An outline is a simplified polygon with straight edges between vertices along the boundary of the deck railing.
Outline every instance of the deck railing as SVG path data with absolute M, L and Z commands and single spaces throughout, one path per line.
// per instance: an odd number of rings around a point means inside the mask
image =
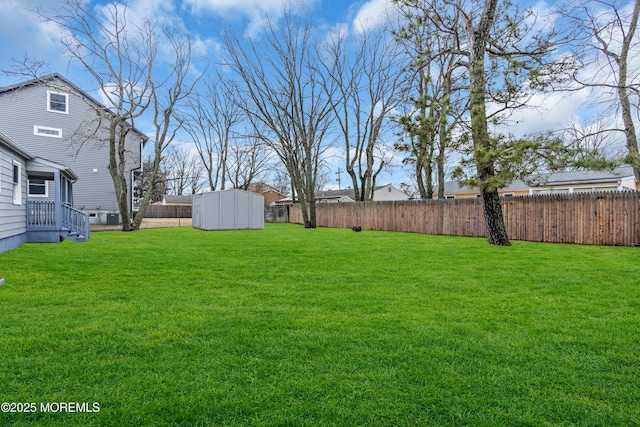
M 55 202 L 51 201 L 41 201 L 27 200 L 27 228 L 34 230 L 50 230 L 59 228 L 60 225 L 57 223 Z
M 62 203 L 62 227 L 68 229 L 73 233 L 83 236 L 88 240 L 90 231 L 89 215 L 86 213 L 72 207 L 72 206 Z
M 88 240 L 90 231 L 89 215 L 64 203 L 61 204 L 59 218 L 56 203 L 52 201 L 40 201 L 28 200 L 26 205 L 27 209 L 27 229 L 34 231 L 59 231 L 66 230 L 79 236 L 83 236 Z

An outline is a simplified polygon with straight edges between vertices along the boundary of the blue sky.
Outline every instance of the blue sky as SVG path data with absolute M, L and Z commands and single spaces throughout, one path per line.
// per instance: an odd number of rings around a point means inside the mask
M 216 43 L 216 32 L 220 26 L 233 25 L 237 30 L 246 34 L 254 34 L 260 30 L 265 15 L 280 17 L 284 8 L 282 0 L 128 0 L 129 9 L 132 13 L 141 15 L 150 11 L 177 24 L 189 29 L 204 54 L 215 55 Z M 0 34 L 2 58 L 1 70 L 11 66 L 13 59 L 22 59 L 26 53 L 33 59 L 45 59 L 49 64 L 52 71 L 58 72 L 75 81 L 84 77 L 68 67 L 59 43 L 60 32 L 53 24 L 41 22 L 38 16 L 28 9 L 41 7 L 48 10 L 56 7 L 57 0 L 1 0 L 0 5 Z M 311 11 L 317 24 L 332 27 L 339 25 L 353 26 L 383 15 L 386 8 L 391 4 L 391 0 L 341 0 L 299 0 L 291 2 L 296 5 L 304 4 L 307 9 Z M 0 87 L 16 82 L 17 78 L 0 75 Z M 105 2 L 100 0 L 89 0 L 94 6 Z
M 216 33 L 221 26 L 232 26 L 241 34 L 255 35 L 260 32 L 265 14 L 275 19 L 281 16 L 284 8 L 282 0 L 128 0 L 130 16 L 141 16 L 150 12 L 168 20 L 174 25 L 189 29 L 196 44 L 196 54 L 213 58 L 220 53 Z M 0 50 L 2 59 L 0 69 L 11 68 L 13 59 L 19 60 L 26 54 L 33 59 L 45 59 L 49 68 L 42 72 L 57 72 L 64 75 L 89 93 L 94 85 L 85 72 L 73 67 L 69 68 L 60 44 L 60 31 L 53 24 L 42 22 L 36 14 L 27 10 L 39 7 L 50 9 L 60 3 L 55 0 L 0 0 Z M 556 129 L 580 118 L 582 109 L 600 95 L 585 89 L 571 94 L 563 93 L 537 94 L 531 101 L 537 107 L 517 112 L 514 117 L 513 126 L 508 130 L 513 134 L 522 135 L 547 129 Z M 297 6 L 303 5 L 314 16 L 315 24 L 325 27 L 329 31 L 339 26 L 352 28 L 374 22 L 385 14 L 386 10 L 390 9 L 391 0 L 290 0 Z M 397 166 L 393 175 L 387 175 L 378 180 L 379 184 L 391 183 L 398 185 L 407 178 Z M 541 0 L 534 4 L 542 16 L 549 16 L 550 5 Z M 14 83 L 22 79 L 0 74 L 0 87 Z M 341 164 L 337 155 L 328 161 L 333 174 Z M 84 0 L 94 5 L 104 4 L 104 0 Z M 633 58 L 638 61 L 639 55 Z
M 285 6 L 281 0 L 128 0 L 129 17 L 155 14 L 179 27 L 188 28 L 194 42 L 196 55 L 205 56 L 215 61 L 219 50 L 217 32 L 221 26 L 232 26 L 240 34 L 257 35 L 264 24 L 264 17 L 276 18 L 281 17 Z M 52 24 L 43 22 L 31 9 L 40 8 L 51 10 L 60 5 L 56 0 L 1 0 L 0 5 L 0 34 L 2 58 L 0 69 L 5 70 L 12 67 L 26 55 L 33 60 L 45 60 L 48 66 L 41 71 L 40 75 L 56 72 L 65 76 L 98 99 L 100 95 L 92 90 L 95 86 L 85 71 L 69 65 L 59 42 L 61 35 L 59 29 Z M 315 25 L 326 27 L 328 31 L 339 26 L 352 28 L 379 20 L 391 4 L 391 0 L 291 0 L 296 7 L 303 6 L 312 14 Z M 329 184 L 335 185 L 332 177 L 340 166 L 344 171 L 344 165 L 338 154 L 327 158 L 328 166 L 325 170 L 330 178 Z M 395 174 L 382 177 L 378 184 L 393 183 L 398 186 L 407 177 L 397 168 Z M 26 79 L 20 77 L 0 75 L 0 86 L 6 86 Z M 104 4 L 103 0 L 87 0 L 93 6 Z M 343 186 L 346 181 L 343 174 Z

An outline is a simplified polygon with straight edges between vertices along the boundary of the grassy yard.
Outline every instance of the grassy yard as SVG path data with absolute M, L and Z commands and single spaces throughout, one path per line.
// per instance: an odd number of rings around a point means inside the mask
M 0 276 L 7 281 L 0 289 L 0 402 L 37 403 L 36 413 L 0 413 L 0 425 L 113 426 L 211 425 L 216 426 L 406 426 L 411 425 L 530 426 L 551 425 L 621 426 L 640 425 L 640 249 L 541 244 L 515 242 L 511 248 L 491 247 L 482 239 L 327 229 L 308 230 L 284 223 L 256 231 L 206 232 L 186 228 L 94 233 L 89 243 L 29 244 L 0 255 Z M 99 403 L 99 413 L 42 412 L 39 404 L 50 402 Z

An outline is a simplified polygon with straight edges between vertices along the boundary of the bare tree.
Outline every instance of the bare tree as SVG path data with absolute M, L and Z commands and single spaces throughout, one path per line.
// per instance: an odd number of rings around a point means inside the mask
M 164 170 L 159 170 L 154 183 L 151 182 L 150 175 L 151 177 L 153 159 L 148 155 L 144 160 L 142 172 L 138 179 L 135 181 L 134 193 L 136 198 L 141 199 L 148 190 L 152 194 L 150 202 L 152 203 L 161 201 L 164 195 L 167 194 L 166 179 L 164 172 Z
M 637 32 L 640 13 L 640 0 L 631 1 L 588 1 L 580 0 L 569 3 L 563 14 L 570 22 L 570 26 L 575 29 L 574 34 L 576 48 L 574 52 L 576 62 L 573 74 L 574 81 L 578 83 L 580 88 L 596 88 L 615 95 L 615 101 L 609 101 L 609 115 L 622 118 L 622 127 L 610 126 L 605 129 L 598 129 L 597 134 L 616 132 L 623 134 L 626 145 L 627 155 L 625 161 L 633 166 L 636 179 L 640 183 L 640 159 L 637 130 L 640 118 L 638 114 L 640 102 L 640 68 L 632 66 L 640 54 L 640 39 Z M 586 137 L 592 138 L 597 135 L 592 131 L 586 133 Z M 599 105 L 603 105 L 603 98 L 598 98 Z
M 286 12 L 281 25 L 267 19 L 267 29 L 260 40 L 250 39 L 243 45 L 231 31 L 224 33 L 224 43 L 228 52 L 229 60 L 228 66 L 236 72 L 243 83 L 241 91 L 244 98 L 243 108 L 253 125 L 257 136 L 276 153 L 286 168 L 292 181 L 292 189 L 301 204 L 305 228 L 316 228 L 315 194 L 316 180 L 323 150 L 327 148 L 326 139 L 331 121 L 331 98 L 323 88 L 317 65 L 319 59 L 313 42 L 311 25 L 307 20 L 293 16 L 290 12 Z
M 217 73 L 214 78 L 203 83 L 202 90 L 196 93 L 188 101 L 189 110 L 184 113 L 185 129 L 193 139 L 207 174 L 210 190 L 223 189 L 228 178 L 228 159 L 230 143 L 234 136 L 234 128 L 244 119 L 240 102 L 237 98 L 238 88 L 235 82 L 224 78 L 221 74 Z
M 229 178 L 234 188 L 247 190 L 251 184 L 260 179 L 270 164 L 270 153 L 268 148 L 261 139 L 254 137 L 245 137 L 247 138 L 238 139 L 238 143 L 232 145 L 229 149 L 229 162 L 228 171 Z M 244 141 L 244 144 L 239 143 Z
M 345 31 L 333 33 L 324 44 L 323 51 L 326 60 L 320 61 L 321 73 L 326 79 L 324 86 L 327 92 L 327 96 L 333 99 L 332 109 L 345 142 L 345 168 L 351 179 L 356 199 L 360 201 L 372 201 L 377 177 L 389 163 L 388 146 L 384 146 L 384 139 L 391 116 L 400 101 L 400 74 L 398 66 L 400 55 L 397 45 L 388 37 L 388 27 L 374 29 L 362 29 L 351 36 Z
M 291 180 L 288 175 L 287 172 L 280 167 L 275 166 L 271 169 L 273 173 L 270 179 L 274 187 L 281 193 L 286 195 L 290 193 L 291 187 Z
M 183 195 L 186 194 L 195 194 L 200 191 L 202 182 L 204 168 L 198 155 L 183 149 L 178 146 L 172 145 L 165 152 L 163 156 L 162 167 L 166 182 L 167 194 Z
M 53 13 L 38 8 L 37 13 L 46 21 L 57 24 L 63 31 L 62 43 L 68 54 L 93 76 L 103 97 L 108 100 L 108 109 L 96 108 L 96 112 L 110 128 L 108 141 L 110 157 L 108 167 L 113 181 L 124 232 L 138 229 L 151 198 L 154 185 L 150 185 L 141 200 L 138 214 L 132 221 L 128 203 L 128 189 L 126 172 L 127 155 L 126 136 L 143 116 L 150 118 L 155 128 L 153 158 L 149 179 L 153 183 L 157 180 L 162 153 L 173 139 L 180 124 L 175 121 L 175 107 L 189 95 L 191 88 L 187 78 L 191 63 L 191 43 L 188 36 L 183 36 L 174 29 L 146 17 L 141 22 L 135 23 L 129 21 L 126 1 L 114 1 L 99 8 L 92 8 L 83 0 L 59 0 L 60 7 Z M 157 67 L 160 40 L 172 54 L 169 71 L 160 76 Z

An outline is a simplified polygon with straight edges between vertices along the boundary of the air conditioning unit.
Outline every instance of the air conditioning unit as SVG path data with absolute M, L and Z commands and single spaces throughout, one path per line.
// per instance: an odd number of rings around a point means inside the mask
M 107 213 L 107 224 L 105 225 L 120 225 L 119 214 L 115 213 Z

